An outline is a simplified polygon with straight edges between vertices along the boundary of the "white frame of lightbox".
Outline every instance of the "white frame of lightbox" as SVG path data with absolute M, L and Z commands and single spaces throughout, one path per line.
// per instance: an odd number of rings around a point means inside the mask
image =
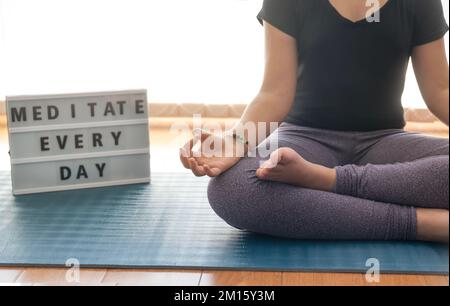
M 115 181 L 91 183 L 85 183 L 69 185 L 23 189 L 16 189 L 14 185 L 14 165 L 39 163 L 57 161 L 80 159 L 88 159 L 106 157 L 112 157 L 142 155 L 148 155 L 150 165 L 150 142 L 149 147 L 145 149 L 139 149 L 99 152 L 63 155 L 56 155 L 48 157 L 42 157 L 18 159 L 13 159 L 10 155 L 11 167 L 11 178 L 13 193 L 15 195 L 37 194 L 41 193 L 65 191 L 84 189 L 119 186 L 126 185 L 151 183 L 151 167 L 149 170 L 149 178 L 119 180 Z M 92 123 L 83 123 L 52 125 L 46 125 L 31 127 L 10 128 L 9 116 L 6 114 L 7 119 L 8 139 L 11 144 L 11 134 L 60 130 L 70 130 L 80 128 L 87 128 L 140 125 L 146 125 L 149 130 L 149 116 L 145 119 L 126 120 L 116 121 L 100 121 Z M 9 111 L 9 103 L 12 102 L 42 100 L 95 97 L 105 96 L 124 95 L 143 94 L 147 97 L 147 89 L 141 89 L 139 90 L 107 91 L 86 93 L 52 94 L 54 95 L 27 95 L 6 97 L 5 106 L 5 112 Z M 146 99 L 147 105 L 147 114 L 149 111 L 148 102 Z

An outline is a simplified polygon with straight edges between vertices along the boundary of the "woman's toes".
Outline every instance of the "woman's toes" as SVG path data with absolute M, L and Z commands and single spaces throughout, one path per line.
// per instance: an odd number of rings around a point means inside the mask
M 272 169 L 276 167 L 277 166 L 277 162 L 273 162 L 272 159 L 270 159 L 266 161 L 262 163 L 261 162 L 260 168 L 263 169 Z
M 267 179 L 269 176 L 269 169 L 265 168 L 261 168 L 256 171 L 256 176 L 260 179 Z
M 272 180 L 276 178 L 278 173 L 280 172 L 280 169 L 277 167 L 273 168 L 261 168 L 256 171 L 256 175 L 259 179 L 266 180 Z

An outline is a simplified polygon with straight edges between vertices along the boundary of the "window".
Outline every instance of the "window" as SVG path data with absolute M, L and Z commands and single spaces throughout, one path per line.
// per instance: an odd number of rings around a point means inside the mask
M 148 88 L 151 102 L 179 103 L 249 103 L 259 88 L 263 71 L 263 32 L 255 17 L 263 0 L 40 0 L 0 0 L 0 97 L 8 95 L 108 90 L 135 88 Z M 424 106 L 413 75 L 410 71 L 404 99 L 406 106 L 419 107 Z M 448 1 L 444 0 L 445 9 L 448 14 Z

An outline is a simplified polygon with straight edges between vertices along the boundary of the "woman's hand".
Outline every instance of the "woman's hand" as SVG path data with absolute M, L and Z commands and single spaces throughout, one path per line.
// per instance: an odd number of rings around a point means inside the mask
M 194 138 L 189 141 L 184 147 L 180 149 L 180 159 L 185 168 L 189 169 L 198 177 L 204 176 L 217 177 L 231 168 L 244 156 L 245 149 L 243 144 L 239 144 L 232 135 L 215 135 L 203 130 L 196 130 L 194 133 Z
M 291 109 L 295 96 L 297 84 L 297 74 L 298 60 L 297 43 L 294 37 L 288 35 L 268 23 L 264 22 L 266 42 L 266 64 L 263 84 L 259 93 L 245 111 L 239 122 L 239 127 L 245 127 L 249 122 L 259 127 L 259 123 L 264 122 L 267 128 L 260 134 L 258 127 L 255 135 L 251 135 L 251 139 L 260 140 L 269 136 L 270 124 L 276 122 L 282 122 Z M 181 160 L 184 166 L 198 176 L 205 176 L 216 177 L 233 167 L 245 154 L 248 149 L 245 144 L 240 143 L 232 134 L 214 135 L 204 131 L 197 131 L 197 135 L 180 150 Z M 256 147 L 260 144 L 255 143 L 250 145 Z M 229 147 L 236 149 L 230 152 Z M 217 146 L 214 144 L 223 144 Z

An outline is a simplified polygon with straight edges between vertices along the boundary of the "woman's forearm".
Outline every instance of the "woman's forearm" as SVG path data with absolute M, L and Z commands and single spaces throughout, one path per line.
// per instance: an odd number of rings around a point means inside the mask
M 446 88 L 446 89 L 436 92 L 434 96 L 427 105 L 428 105 L 430 111 L 439 119 L 448 126 L 449 126 L 449 88 Z
M 449 69 L 445 46 L 445 42 L 443 38 L 427 44 L 415 47 L 412 53 L 412 60 L 419 87 L 423 97 L 430 111 L 443 122 L 448 126 L 449 124 Z
M 248 140 L 250 144 L 256 146 L 270 135 L 279 124 L 285 119 L 291 108 L 294 97 L 290 94 L 281 94 L 261 91 L 246 109 L 238 122 L 233 128 L 233 132 L 243 133 L 243 137 Z

